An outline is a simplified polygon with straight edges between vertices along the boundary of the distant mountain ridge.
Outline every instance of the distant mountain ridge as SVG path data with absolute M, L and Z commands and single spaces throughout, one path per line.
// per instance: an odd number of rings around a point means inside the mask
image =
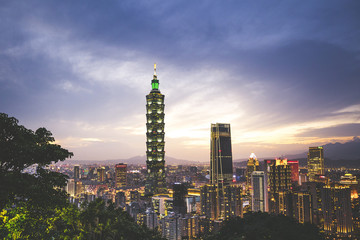
M 119 159 L 99 160 L 75 160 L 69 159 L 65 161 L 65 163 L 76 164 L 107 164 L 114 165 L 120 163 L 130 164 L 135 165 L 146 165 L 146 156 L 144 155 L 142 156 L 137 156 L 125 159 Z M 201 162 L 191 161 L 187 160 L 179 159 L 171 157 L 165 157 L 165 161 L 167 165 L 183 165 L 200 164 L 204 164 Z
M 358 161 L 360 165 L 360 137 L 354 137 L 351 141 L 344 143 L 331 143 L 323 145 L 324 149 L 324 154 L 325 158 L 329 161 L 340 160 L 345 160 L 354 163 Z M 137 165 L 146 164 L 146 156 L 144 155 L 142 156 L 137 156 L 125 159 L 96 160 L 74 160 L 70 159 L 65 161 L 65 163 L 78 164 L 114 164 L 121 163 L 132 164 Z M 178 165 L 205 164 L 209 164 L 209 160 L 204 162 L 179 159 L 168 156 L 164 159 L 167 165 Z M 289 159 L 307 159 L 307 152 L 297 154 L 290 154 L 283 156 Z M 234 159 L 233 162 L 245 162 L 246 165 L 246 159 Z M 260 158 L 263 159 L 270 159 L 275 157 Z
M 323 144 L 325 158 L 331 160 L 360 160 L 360 138 L 358 137 L 354 137 L 351 141 L 343 143 L 335 142 L 337 143 L 331 143 L 324 145 Z M 286 155 L 285 157 L 289 159 L 296 159 L 307 158 L 307 152 L 291 155 Z

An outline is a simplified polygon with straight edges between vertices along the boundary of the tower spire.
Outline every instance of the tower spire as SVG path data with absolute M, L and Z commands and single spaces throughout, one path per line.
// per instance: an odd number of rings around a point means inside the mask
M 156 66 L 156 62 L 154 65 L 154 72 L 153 79 L 151 85 L 152 85 L 152 89 L 158 91 L 159 85 L 159 80 L 157 79 Z

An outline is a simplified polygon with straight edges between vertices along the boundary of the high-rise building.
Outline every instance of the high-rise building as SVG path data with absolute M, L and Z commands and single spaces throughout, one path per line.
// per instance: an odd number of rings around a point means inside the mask
M 251 178 L 252 172 L 261 170 L 259 168 L 259 161 L 257 159 L 255 154 L 253 153 L 252 152 L 248 160 L 247 164 L 246 173 L 247 187 L 249 188 L 251 185 Z
M 294 183 L 299 184 L 299 161 L 292 160 L 288 160 L 287 162 L 290 167 L 291 173 L 291 181 Z
M 225 186 L 223 192 L 224 192 L 224 196 L 220 205 L 221 209 L 221 215 L 220 213 L 221 218 L 226 219 L 233 217 L 241 216 L 242 218 L 242 201 L 241 197 L 242 193 L 242 188 L 238 186 Z
M 260 211 L 263 212 L 267 212 L 268 210 L 267 186 L 265 175 L 263 171 L 253 171 L 251 176 L 252 192 L 252 204 L 251 204 L 253 213 L 254 212 Z
M 200 190 L 201 211 L 201 215 L 205 215 L 208 219 L 214 220 L 218 218 L 217 203 L 217 187 L 214 185 L 209 184 L 201 187 Z
M 100 182 L 104 182 L 106 180 L 105 173 L 105 168 L 103 167 L 99 168 L 97 170 L 98 181 Z
M 353 226 L 351 204 L 351 192 L 348 186 L 339 185 L 335 185 L 331 186 L 328 185 L 323 187 L 322 192 L 323 213 L 324 217 L 324 228 L 325 232 L 329 234 L 333 234 L 340 237 L 347 237 L 351 240 L 351 234 L 353 231 Z
M 210 149 L 211 147 L 210 166 L 211 170 L 210 173 L 210 182 L 215 185 L 221 188 L 222 187 L 228 185 L 232 182 L 233 175 L 232 154 L 231 141 L 231 137 L 230 124 L 217 123 L 215 124 L 211 124 L 211 144 Z
M 153 79 L 151 84 L 152 88 L 151 92 L 146 96 L 147 106 L 146 104 L 147 114 L 146 113 L 147 120 L 146 126 L 147 130 L 146 137 L 147 135 L 147 141 L 146 143 L 147 149 L 146 153 L 147 157 L 147 174 L 145 187 L 145 191 L 147 195 L 159 194 L 167 192 L 165 176 L 165 151 L 164 149 L 165 145 L 164 136 L 165 138 L 164 125 L 165 127 L 164 118 L 164 95 L 160 93 L 159 86 L 159 81 L 157 78 L 156 69 L 156 65 L 154 65 L 154 72 Z
M 308 161 L 307 164 L 309 181 L 314 181 L 316 175 L 324 175 L 324 158 L 323 147 L 319 146 L 320 147 L 309 147 L 308 157 Z
M 171 213 L 160 220 L 161 222 L 162 236 L 167 239 L 172 240 L 181 240 L 182 238 L 181 234 L 182 232 L 182 225 L 181 216 L 172 212 Z
M 194 215 L 196 216 L 187 216 L 183 218 L 181 218 L 182 224 L 181 222 L 182 230 L 182 234 L 181 232 L 182 239 L 198 239 L 199 231 L 199 219 L 200 219 L 198 215 Z
M 270 190 L 269 193 L 269 210 L 276 213 L 280 212 L 279 207 L 281 207 L 283 203 L 281 199 L 286 199 L 287 195 L 287 191 L 291 189 L 291 171 L 290 167 L 287 163 L 287 159 L 277 159 L 273 160 L 266 160 L 266 164 L 269 172 L 268 178 Z
M 185 215 L 187 211 L 186 200 L 187 190 L 187 186 L 183 183 L 174 183 L 173 186 L 173 209 L 175 213 L 180 214 L 183 216 Z
M 120 163 L 115 165 L 115 186 L 116 188 L 125 187 L 127 183 L 127 164 Z
M 214 185 L 205 185 L 201 187 L 200 193 L 201 209 L 201 215 L 205 215 L 208 218 L 212 220 L 224 219 L 238 216 L 242 216 L 242 205 L 241 194 L 242 190 L 241 187 L 235 186 L 231 186 L 231 185 L 220 188 Z
M 75 165 L 74 168 L 74 179 L 77 180 L 80 178 L 80 166 L 79 165 Z
M 305 191 L 298 191 L 300 192 L 295 192 L 293 195 L 294 215 L 295 219 L 300 223 L 304 223 L 306 222 L 313 223 L 313 215 L 312 208 L 313 210 L 312 203 L 312 198 L 311 194 Z

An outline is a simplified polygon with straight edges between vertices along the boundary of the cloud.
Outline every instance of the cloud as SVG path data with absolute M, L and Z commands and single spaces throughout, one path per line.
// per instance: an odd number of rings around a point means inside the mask
M 346 141 L 351 130 L 357 131 L 360 117 L 358 92 L 360 71 L 359 64 L 360 19 L 359 14 L 360 4 L 356 1 L 277 2 L 262 1 L 258 2 L 229 1 L 221 4 L 201 0 L 185 4 L 181 1 L 139 1 L 135 3 L 127 1 L 102 3 L 98 1 L 79 2 L 7 1 L 0 8 L 0 83 L 0 108 L 5 112 L 18 118 L 26 125 L 33 128 L 47 126 L 65 145 L 77 147 L 75 156 L 107 158 L 103 155 L 114 152 L 131 156 L 144 152 L 145 126 L 145 96 L 150 90 L 153 63 L 158 63 L 158 73 L 161 91 L 165 94 L 165 117 L 167 152 L 173 157 L 208 159 L 209 127 L 211 123 L 226 122 L 231 123 L 235 156 L 248 156 L 250 149 L 265 149 L 264 154 L 283 152 L 283 148 L 293 151 L 302 148 L 306 149 L 308 144 L 337 140 Z M 119 151 L 116 147 L 116 143 L 132 146 Z M 104 141 L 84 141 L 84 139 L 100 139 Z M 101 147 L 108 149 L 105 154 Z

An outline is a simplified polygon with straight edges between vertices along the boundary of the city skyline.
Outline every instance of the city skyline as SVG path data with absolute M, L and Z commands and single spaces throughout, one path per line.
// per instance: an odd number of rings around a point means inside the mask
M 165 128 L 166 156 L 196 161 L 210 162 L 210 124 L 217 122 L 231 123 L 233 159 L 246 158 L 253 152 L 260 158 L 307 152 L 309 146 L 320 146 L 328 143 L 349 141 L 360 134 L 360 100 L 358 92 L 360 88 L 359 46 L 360 36 L 360 3 L 356 1 L 277 2 L 273 1 L 243 2 L 230 1 L 220 4 L 204 1 L 188 4 L 182 2 L 140 1 L 135 4 L 129 1 L 103 3 L 92 1 L 86 3 L 33 1 L 4 1 L 0 7 L 0 28 L 3 34 L 0 40 L 0 108 L 2 112 L 19 119 L 21 125 L 34 130 L 40 127 L 45 127 L 52 132 L 57 142 L 74 153 L 73 159 L 92 160 L 121 159 L 146 154 L 146 102 L 144 98 L 150 87 L 153 63 L 157 63 L 162 93 L 167 96 L 166 105 Z

